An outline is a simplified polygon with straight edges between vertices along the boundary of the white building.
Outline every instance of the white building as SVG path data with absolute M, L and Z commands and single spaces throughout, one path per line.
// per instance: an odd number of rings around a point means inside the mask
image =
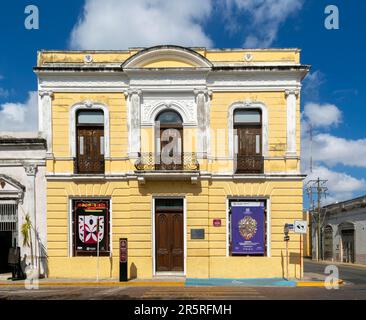
M 10 246 L 17 246 L 21 248 L 21 254 L 22 266 L 30 265 L 36 267 L 41 276 L 47 276 L 46 239 L 46 189 L 45 170 L 46 140 L 39 137 L 38 133 L 14 133 L 0 132 L 0 274 L 5 274 L 10 272 L 8 264 L 8 254 Z M 23 245 L 23 236 L 21 230 L 27 214 L 29 215 L 32 224 L 31 239 L 28 245 Z
M 361 197 L 345 201 L 324 206 L 321 211 L 321 250 L 321 258 L 325 260 L 349 263 L 366 264 L 366 196 Z M 316 257 L 317 237 L 316 223 L 314 223 L 312 232 L 313 250 L 312 254 L 314 259 Z

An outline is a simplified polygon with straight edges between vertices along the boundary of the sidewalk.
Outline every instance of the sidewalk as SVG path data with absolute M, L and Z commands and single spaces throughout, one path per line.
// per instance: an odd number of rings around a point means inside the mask
M 42 287 L 115 287 L 121 286 L 160 287 L 177 287 L 208 286 L 231 286 L 235 287 L 239 286 L 252 287 L 302 287 L 306 286 L 311 287 L 325 287 L 325 277 L 318 274 L 307 274 L 302 280 L 292 279 L 288 280 L 280 278 L 264 279 L 180 279 L 153 279 L 149 280 L 141 279 L 135 279 L 124 282 L 119 282 L 118 279 L 101 279 L 98 281 L 90 279 L 40 279 L 38 283 L 33 283 Z M 31 285 L 31 282 L 22 280 L 13 281 L 9 280 L 0 281 L 0 287 L 19 287 L 29 285 Z M 342 285 L 343 281 L 339 279 L 339 284 Z

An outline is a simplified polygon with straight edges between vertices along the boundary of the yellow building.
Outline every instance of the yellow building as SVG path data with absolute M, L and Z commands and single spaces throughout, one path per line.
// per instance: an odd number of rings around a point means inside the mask
M 128 238 L 128 270 L 130 278 L 149 278 L 163 276 L 180 276 L 190 278 L 270 278 L 287 276 L 286 244 L 283 235 L 284 224 L 302 219 L 302 181 L 304 177 L 300 172 L 300 96 L 301 82 L 310 68 L 300 63 L 300 49 L 273 49 L 259 50 L 187 48 L 175 46 L 158 46 L 150 48 L 135 48 L 124 51 L 40 51 L 35 69 L 38 78 L 40 130 L 48 141 L 47 160 L 47 232 L 49 277 L 109 278 L 119 276 L 119 238 Z M 289 277 L 301 276 L 299 253 L 300 238 L 292 233 L 289 243 Z

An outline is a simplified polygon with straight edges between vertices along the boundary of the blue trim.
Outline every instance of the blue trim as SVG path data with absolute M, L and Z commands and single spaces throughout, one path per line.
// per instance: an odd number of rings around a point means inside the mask
M 266 278 L 244 279 L 235 279 L 221 278 L 199 279 L 190 278 L 186 280 L 185 285 L 188 286 L 273 286 L 292 287 L 296 287 L 296 281 L 289 281 L 282 278 Z

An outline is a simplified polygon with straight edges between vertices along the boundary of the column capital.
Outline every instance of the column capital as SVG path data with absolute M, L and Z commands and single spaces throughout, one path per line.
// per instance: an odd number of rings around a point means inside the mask
M 205 89 L 194 89 L 193 91 L 196 96 L 199 96 L 197 95 L 202 94 L 206 96 L 211 98 L 213 93 L 211 90 Z
M 287 97 L 291 95 L 296 95 L 294 96 L 298 97 L 300 93 L 300 90 L 298 89 L 286 89 L 285 92 L 285 96 Z
M 28 177 L 29 176 L 35 176 L 37 172 L 37 165 L 33 164 L 25 164 L 24 167 L 25 171 Z
M 129 90 L 125 90 L 124 93 L 125 97 L 128 98 L 130 96 L 136 95 L 141 96 L 142 94 L 142 90 L 140 89 L 127 89 Z
M 46 97 L 48 97 L 53 98 L 54 94 L 52 91 L 46 90 L 39 90 L 38 93 L 41 98 Z

